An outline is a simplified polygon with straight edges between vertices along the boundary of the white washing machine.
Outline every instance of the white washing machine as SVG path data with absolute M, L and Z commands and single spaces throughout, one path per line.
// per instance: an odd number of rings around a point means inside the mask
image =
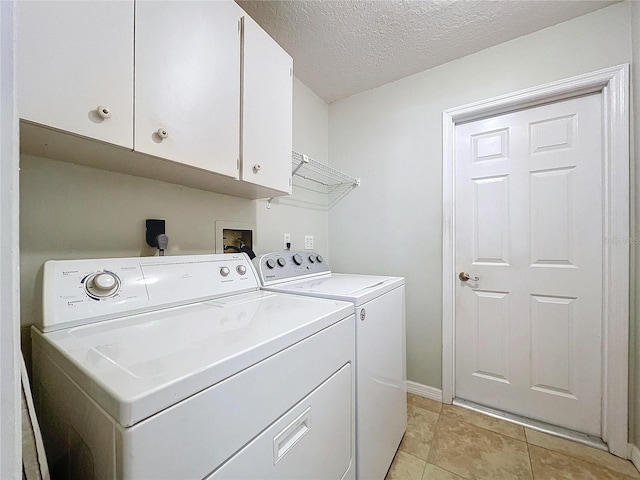
M 323 257 L 313 252 L 292 252 L 287 251 L 267 254 L 253 259 L 264 289 L 273 292 L 288 293 L 310 297 L 349 301 L 353 304 L 356 321 L 356 475 L 359 480 L 383 480 L 389 468 L 406 429 L 407 420 L 406 389 L 405 288 L 404 278 L 332 273 Z
M 42 323 L 32 329 L 34 394 L 51 469 L 63 478 L 102 479 L 354 479 L 354 319 L 352 303 L 315 299 L 261 291 L 254 267 L 246 254 L 210 255 L 108 259 L 46 262 L 44 272 Z

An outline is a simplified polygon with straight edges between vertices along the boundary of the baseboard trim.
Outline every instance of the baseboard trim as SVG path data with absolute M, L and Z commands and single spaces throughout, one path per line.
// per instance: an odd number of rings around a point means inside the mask
M 415 382 L 407 381 L 407 392 L 410 393 L 437 401 L 442 402 L 443 397 L 442 390 Z
M 631 444 L 630 445 L 630 459 L 638 471 L 640 471 L 640 450 L 637 445 Z

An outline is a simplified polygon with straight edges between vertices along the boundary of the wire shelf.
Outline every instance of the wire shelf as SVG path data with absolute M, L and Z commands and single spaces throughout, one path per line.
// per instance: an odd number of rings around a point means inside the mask
M 325 164 L 316 161 L 303 154 L 293 151 L 292 154 L 292 176 L 296 176 L 314 182 L 323 186 L 328 196 L 328 207 L 330 208 L 334 205 L 348 193 L 353 189 L 360 186 L 360 179 L 345 174 Z
M 320 163 L 303 154 L 293 151 L 292 154 L 292 174 L 321 184 L 327 187 L 330 187 L 345 184 L 352 187 L 356 187 L 360 185 L 360 179 L 355 178 L 345 174 L 325 164 Z
M 318 192 L 327 195 L 327 202 L 326 206 L 330 208 L 352 190 L 360 185 L 360 179 L 345 174 L 325 164 L 318 162 L 303 154 L 292 151 L 292 177 L 299 177 L 303 179 L 314 183 L 320 185 Z M 273 197 L 267 200 L 267 208 L 269 208 Z

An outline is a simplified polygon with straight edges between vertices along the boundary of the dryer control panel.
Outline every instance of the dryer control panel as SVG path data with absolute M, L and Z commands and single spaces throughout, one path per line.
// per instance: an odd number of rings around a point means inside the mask
M 43 278 L 43 315 L 38 327 L 44 332 L 175 306 L 193 303 L 258 289 L 259 283 L 253 266 L 246 253 L 234 254 L 193 255 L 49 261 L 45 263 Z
M 290 280 L 323 275 L 332 273 L 329 266 L 323 257 L 316 252 L 304 251 L 284 251 L 280 252 L 273 252 L 259 256 L 253 259 L 255 267 L 262 285 L 271 285 Z

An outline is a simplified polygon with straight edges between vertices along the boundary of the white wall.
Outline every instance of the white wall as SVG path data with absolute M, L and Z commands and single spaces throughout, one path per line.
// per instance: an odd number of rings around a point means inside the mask
M 632 213 L 634 213 L 635 227 L 635 236 L 631 255 L 635 262 L 632 266 L 632 283 L 631 294 L 633 300 L 631 304 L 632 326 L 630 337 L 630 350 L 632 357 L 630 368 L 630 431 L 632 440 L 640 449 L 640 310 L 640 284 L 639 280 L 640 268 L 640 243 L 636 240 L 640 238 L 640 195 L 634 194 L 632 198 Z M 640 168 L 637 164 L 637 160 L 640 153 L 640 2 L 631 2 L 632 16 L 631 20 L 632 30 L 633 54 L 631 69 L 632 90 L 631 95 L 633 103 L 631 120 L 632 136 L 631 154 L 632 162 L 632 172 L 635 174 L 631 181 L 635 183 L 634 193 L 640 186 Z
M 18 318 L 19 314 L 18 265 L 18 200 L 17 196 L 18 182 L 18 128 L 15 116 L 14 73 L 14 2 L 2 1 L 0 5 L 0 366 L 0 479 L 20 479 L 21 465 L 21 416 L 19 364 L 19 330 Z
M 20 182 L 21 192 L 20 225 L 21 241 L 21 295 L 22 325 L 30 324 L 39 314 L 42 264 L 49 259 L 117 257 L 153 255 L 156 251 L 145 244 L 145 218 L 161 218 L 166 220 L 166 231 L 170 241 L 166 255 L 214 252 L 215 235 L 214 228 L 215 220 L 255 221 L 252 201 L 140 178 L 57 161 L 22 155 L 21 160 Z
M 351 193 L 332 209 L 329 221 L 329 241 L 333 271 L 405 275 L 407 284 L 407 369 L 409 380 L 441 388 L 442 168 L 442 110 L 606 67 L 631 61 L 630 3 L 622 3 L 517 39 L 332 104 L 329 108 L 329 155 L 331 166 L 362 178 L 362 186 Z

